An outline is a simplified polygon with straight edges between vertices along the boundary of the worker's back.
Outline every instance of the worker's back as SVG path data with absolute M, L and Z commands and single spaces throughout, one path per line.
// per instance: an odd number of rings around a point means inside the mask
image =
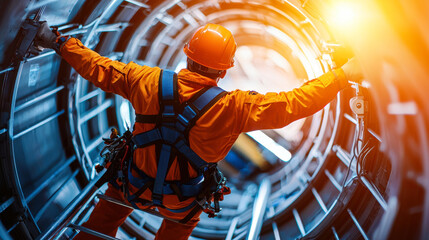
M 237 108 L 234 104 L 230 96 L 226 95 L 215 104 L 199 119 L 191 130 L 189 136 L 190 147 L 203 159 L 208 162 L 216 162 L 222 160 L 228 152 L 238 136 L 240 132 L 237 126 L 236 116 Z M 148 115 L 154 115 L 159 114 L 159 96 L 158 92 L 160 68 L 153 68 L 143 67 L 142 75 L 145 76 L 132 88 L 130 100 L 137 114 Z M 206 87 L 216 86 L 216 81 L 185 69 L 178 73 L 178 98 L 181 104 L 188 101 L 201 90 Z M 156 176 L 157 169 L 156 168 L 157 162 L 155 150 L 155 145 L 143 148 L 138 148 L 135 153 L 135 164 L 148 175 L 152 177 Z M 180 168 L 177 161 L 174 161 L 165 180 L 180 180 Z M 136 122 L 133 135 L 153 129 L 156 124 L 140 123 Z M 196 171 L 191 167 L 189 167 L 190 178 L 197 177 Z

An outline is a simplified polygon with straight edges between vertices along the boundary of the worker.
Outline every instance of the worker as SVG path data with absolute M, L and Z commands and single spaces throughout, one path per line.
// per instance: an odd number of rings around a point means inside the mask
M 215 24 L 207 24 L 196 31 L 183 50 L 187 57 L 187 68 L 179 71 L 176 77 L 177 89 L 173 94 L 177 96 L 173 107 L 186 106 L 208 89 L 218 89 L 209 109 L 205 108 L 188 133 L 188 147 L 201 159 L 208 163 L 215 163 L 225 158 L 235 141 L 241 133 L 258 130 L 281 128 L 296 120 L 309 116 L 317 112 L 334 99 L 338 92 L 348 85 L 348 80 L 358 82 L 363 78 L 356 60 L 351 60 L 341 68 L 335 69 L 305 83 L 299 88 L 286 92 L 261 94 L 254 91 L 237 90 L 228 92 L 216 88 L 218 81 L 225 77 L 226 70 L 234 66 L 234 56 L 236 49 L 236 43 L 231 32 L 222 26 Z M 84 78 L 105 91 L 117 94 L 130 101 L 138 116 L 143 116 L 143 121 L 136 121 L 133 131 L 134 137 L 157 128 L 156 117 L 151 120 L 149 116 L 159 116 L 164 107 L 160 102 L 164 101 L 159 92 L 164 90 L 164 74 L 168 75 L 166 71 L 156 67 L 142 66 L 132 62 L 126 64 L 103 57 L 83 45 L 79 39 L 66 36 L 59 36 L 51 31 L 48 25 L 44 23 L 37 36 L 36 46 L 54 49 Z M 151 196 L 156 186 L 147 187 L 138 194 L 141 201 L 137 203 L 131 203 L 124 192 L 109 183 L 106 195 L 140 208 L 152 208 L 159 205 L 153 204 L 154 200 L 161 202 L 163 207 L 157 207 L 160 213 L 170 219 L 181 220 L 188 217 L 185 225 L 165 218 L 154 239 L 188 239 L 198 222 L 202 210 L 188 207 L 195 199 L 191 197 L 184 200 L 176 194 L 165 194 L 161 196 Z M 131 213 L 131 209 L 100 199 L 88 220 L 83 226 L 114 237 L 118 228 Z M 130 174 L 132 178 L 144 177 L 157 180 L 158 166 L 162 153 L 158 144 L 147 144 L 148 146 L 138 147 L 134 152 Z M 165 175 L 165 182 L 178 181 L 185 182 L 199 177 L 198 170 L 189 162 L 184 161 L 177 153 L 169 163 L 169 169 Z M 95 239 L 94 236 L 82 232 L 77 235 L 76 239 Z M 129 182 L 127 188 L 131 195 L 140 189 Z M 167 129 L 178 128 L 174 125 L 170 125 Z M 174 211 L 178 209 L 185 209 L 185 211 Z

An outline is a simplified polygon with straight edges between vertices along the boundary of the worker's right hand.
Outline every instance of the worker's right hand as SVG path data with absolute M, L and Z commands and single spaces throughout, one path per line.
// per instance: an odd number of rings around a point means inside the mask
M 37 47 L 48 48 L 53 49 L 55 48 L 56 40 L 58 36 L 54 33 L 48 25 L 46 21 L 42 22 L 37 34 L 36 37 L 34 44 Z
M 347 80 L 358 83 L 361 83 L 363 78 L 363 74 L 361 68 L 361 67 L 358 62 L 355 58 L 353 58 L 351 59 L 341 67 L 343 70 L 347 79 Z

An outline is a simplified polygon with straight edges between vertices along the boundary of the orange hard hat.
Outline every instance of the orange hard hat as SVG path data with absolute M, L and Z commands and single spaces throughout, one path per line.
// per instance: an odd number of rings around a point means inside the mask
M 234 66 L 234 62 L 233 58 L 236 50 L 236 43 L 231 32 L 223 26 L 215 24 L 207 24 L 196 31 L 189 42 L 184 46 L 184 51 L 188 58 L 199 64 L 212 69 L 221 70 L 225 70 Z

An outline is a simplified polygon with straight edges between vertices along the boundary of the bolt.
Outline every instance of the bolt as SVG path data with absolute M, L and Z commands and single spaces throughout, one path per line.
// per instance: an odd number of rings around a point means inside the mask
M 362 106 L 362 104 L 361 103 L 357 103 L 356 106 L 359 110 Z

